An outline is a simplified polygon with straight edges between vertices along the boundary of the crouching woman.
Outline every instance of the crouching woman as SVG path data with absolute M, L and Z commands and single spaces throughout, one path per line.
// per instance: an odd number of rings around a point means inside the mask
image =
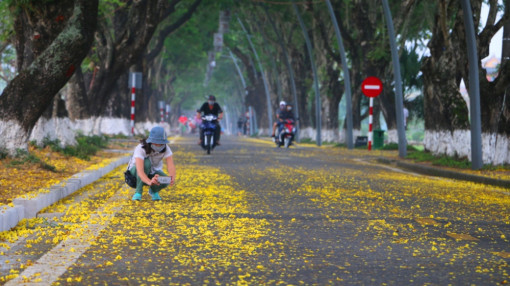
M 148 138 L 141 140 L 139 145 L 136 146 L 128 167 L 132 175 L 136 177 L 137 181 L 135 194 L 133 195 L 132 200 L 139 201 L 141 200 L 143 191 L 143 186 L 148 184 L 149 188 L 148 192 L 154 202 L 161 200 L 159 192 L 165 187 L 174 185 L 176 173 L 172 155 L 173 154 L 169 146 L 164 129 L 157 125 L 156 127 L 152 128 Z M 163 160 L 166 160 L 167 170 L 171 180 L 169 184 L 164 184 L 159 182 L 158 177 L 167 175 L 163 171 Z

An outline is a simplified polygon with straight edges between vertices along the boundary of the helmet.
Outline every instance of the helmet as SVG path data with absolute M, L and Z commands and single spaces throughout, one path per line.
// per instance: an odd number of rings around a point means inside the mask
M 214 95 L 209 95 L 208 100 L 216 101 L 216 99 Z
M 281 101 L 279 105 L 282 106 L 282 105 L 286 105 L 286 102 L 285 101 Z

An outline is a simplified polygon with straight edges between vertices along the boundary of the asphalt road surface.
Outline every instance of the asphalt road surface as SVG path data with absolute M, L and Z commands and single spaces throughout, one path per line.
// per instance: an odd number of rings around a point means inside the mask
M 122 182 L 122 167 L 67 199 L 45 210 L 38 219 L 26 223 L 26 227 L 17 231 L 22 238 L 8 243 L 2 250 L 0 283 L 10 285 L 47 285 L 291 285 L 498 285 L 510 283 L 510 197 L 506 190 L 477 184 L 429 177 L 408 173 L 375 163 L 373 158 L 381 153 L 328 147 L 299 146 L 280 150 L 268 141 L 224 136 L 221 145 L 207 155 L 196 143 L 196 137 L 179 137 L 171 144 L 178 173 L 176 186 L 162 191 L 163 202 L 152 202 L 146 192 L 141 202 L 130 201 L 133 191 Z

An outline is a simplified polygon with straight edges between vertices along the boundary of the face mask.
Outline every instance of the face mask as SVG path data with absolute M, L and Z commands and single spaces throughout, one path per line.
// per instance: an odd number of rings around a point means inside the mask
M 214 105 L 215 102 L 213 101 L 208 101 L 209 106 L 210 105 Z
M 287 107 L 287 110 L 290 111 L 292 110 L 292 107 Z
M 156 146 L 152 144 L 151 143 L 151 147 L 154 151 L 159 152 L 161 152 L 165 147 L 165 145 L 164 144 L 160 146 Z

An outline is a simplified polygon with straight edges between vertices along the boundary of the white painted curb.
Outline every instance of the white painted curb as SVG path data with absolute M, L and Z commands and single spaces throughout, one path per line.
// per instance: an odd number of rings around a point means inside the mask
M 39 211 L 66 197 L 85 186 L 96 181 L 122 164 L 126 164 L 129 162 L 130 156 L 125 156 L 117 160 L 102 168 L 95 170 L 86 170 L 76 174 L 60 183 L 52 186 L 49 188 L 49 192 L 40 194 L 32 198 L 17 198 L 13 200 L 14 208 L 6 205 L 0 206 L 0 231 L 7 231 L 14 227 L 24 218 L 31 218 L 36 217 Z

